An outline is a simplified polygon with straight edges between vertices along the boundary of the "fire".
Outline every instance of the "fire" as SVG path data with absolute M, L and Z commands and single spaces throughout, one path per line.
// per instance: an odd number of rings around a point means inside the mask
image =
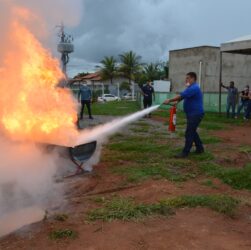
M 24 24 L 15 20 L 12 22 L 9 37 L 8 52 L 5 54 L 3 68 L 0 64 L 1 71 L 0 100 L 0 121 L 4 129 L 11 138 L 16 140 L 28 140 L 44 142 L 58 143 L 66 145 L 71 144 L 76 137 L 78 133 L 75 128 L 76 114 L 76 104 L 69 90 L 56 87 L 58 82 L 64 78 L 58 60 L 52 57 L 50 53 L 44 48 Z M 22 10 L 22 16 L 28 14 Z

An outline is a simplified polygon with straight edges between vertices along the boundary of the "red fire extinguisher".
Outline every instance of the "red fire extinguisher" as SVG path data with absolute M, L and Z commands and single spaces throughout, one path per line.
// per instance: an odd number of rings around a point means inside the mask
M 171 110 L 170 108 L 170 113 L 169 126 L 168 130 L 171 132 L 175 132 L 176 126 L 176 105 L 172 105 Z

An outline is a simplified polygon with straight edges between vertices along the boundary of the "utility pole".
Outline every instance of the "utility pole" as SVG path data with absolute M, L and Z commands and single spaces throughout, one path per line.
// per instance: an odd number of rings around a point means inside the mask
M 64 73 L 67 78 L 67 65 L 69 61 L 69 54 L 73 52 L 74 50 L 73 40 L 73 36 L 66 34 L 64 30 L 64 26 L 62 22 L 62 24 L 56 27 L 59 28 L 58 38 L 59 36 L 60 40 L 60 41 L 57 47 L 58 52 L 61 53 L 61 58 L 62 70 Z

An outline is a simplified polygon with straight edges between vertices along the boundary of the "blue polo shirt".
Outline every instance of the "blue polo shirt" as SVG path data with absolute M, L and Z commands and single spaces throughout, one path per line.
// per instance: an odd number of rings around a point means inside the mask
M 198 83 L 194 83 L 188 87 L 180 94 L 182 98 L 184 101 L 183 105 L 184 109 L 184 113 L 185 112 L 187 116 L 202 115 L 204 114 L 203 103 L 203 96 Z

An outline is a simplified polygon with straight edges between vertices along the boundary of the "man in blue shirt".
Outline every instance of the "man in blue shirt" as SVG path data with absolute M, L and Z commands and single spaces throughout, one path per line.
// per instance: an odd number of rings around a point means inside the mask
M 186 75 L 186 82 L 187 88 L 179 95 L 171 99 L 167 99 L 163 104 L 170 104 L 168 103 L 184 100 L 183 106 L 184 110 L 185 114 L 186 112 L 187 124 L 185 136 L 185 145 L 182 152 L 175 157 L 179 158 L 186 158 L 190 152 L 190 151 L 194 142 L 195 143 L 196 149 L 196 153 L 200 154 L 204 152 L 204 148 L 201 140 L 197 132 L 197 129 L 204 116 L 203 101 L 203 96 L 198 83 L 196 82 L 197 76 L 195 72 L 191 72 Z
M 81 102 L 82 107 L 81 105 L 80 119 L 83 119 L 84 108 L 86 104 L 88 110 L 89 118 L 89 119 L 93 119 L 91 112 L 91 102 L 92 96 L 91 89 L 87 86 L 86 82 L 84 82 L 80 84 L 80 87 L 78 95 L 78 101 Z

